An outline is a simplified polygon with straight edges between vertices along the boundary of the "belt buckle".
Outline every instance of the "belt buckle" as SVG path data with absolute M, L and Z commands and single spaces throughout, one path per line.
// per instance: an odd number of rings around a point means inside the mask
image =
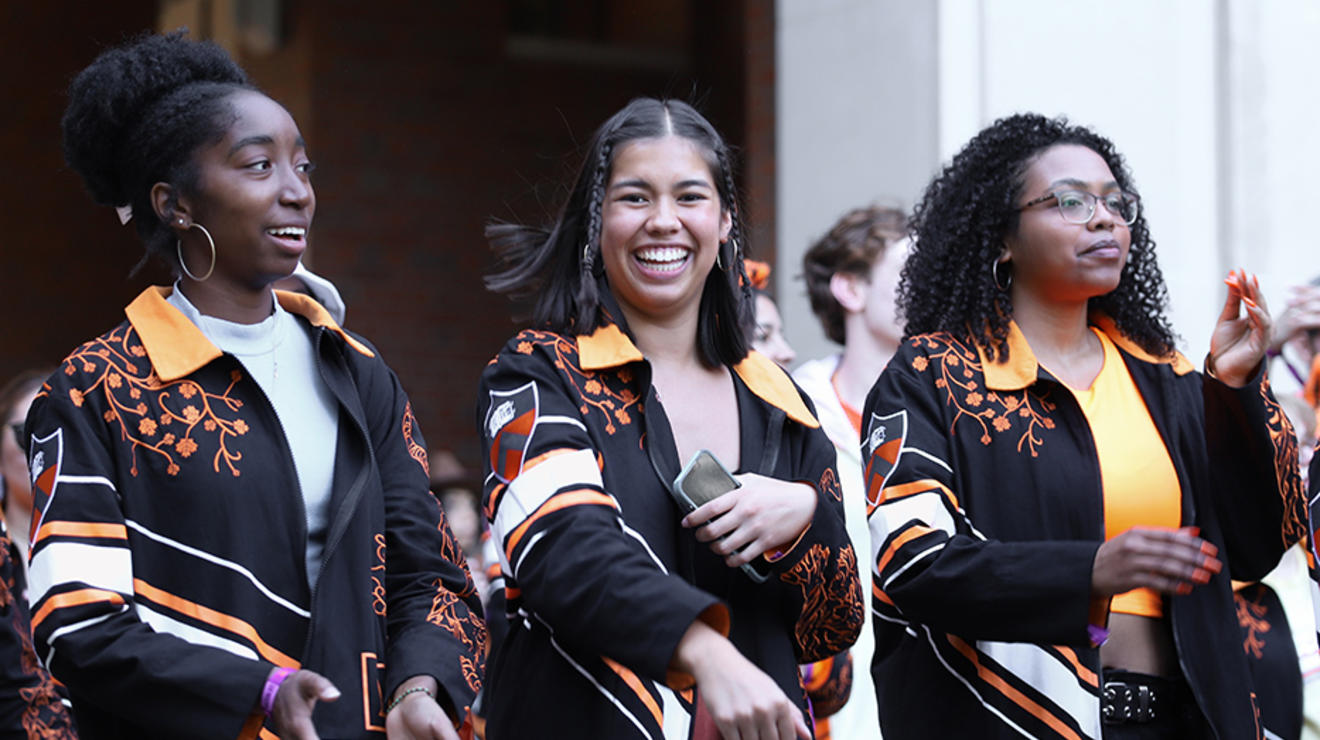
M 1118 681 L 1108 681 L 1103 684 L 1101 699 L 1102 703 L 1102 721 L 1108 725 L 1120 725 L 1128 723 L 1148 723 L 1155 719 L 1156 692 L 1148 685 Z

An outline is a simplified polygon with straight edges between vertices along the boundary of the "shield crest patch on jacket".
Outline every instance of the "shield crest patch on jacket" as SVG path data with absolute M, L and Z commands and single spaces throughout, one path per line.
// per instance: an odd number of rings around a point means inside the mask
M 540 398 L 534 381 L 510 391 L 489 390 L 490 402 L 483 425 L 489 448 L 490 466 L 497 478 L 506 483 L 514 479 L 521 471 L 536 419 Z
M 862 455 L 866 462 L 864 474 L 867 502 L 873 506 L 878 505 L 881 492 L 887 479 L 897 466 L 907 431 L 907 418 L 905 409 L 883 416 L 872 413 L 869 420 L 862 443 Z
M 35 545 L 38 532 L 57 490 L 63 450 L 62 429 L 58 429 L 44 438 L 32 438 L 29 449 L 29 466 L 33 504 L 29 542 Z

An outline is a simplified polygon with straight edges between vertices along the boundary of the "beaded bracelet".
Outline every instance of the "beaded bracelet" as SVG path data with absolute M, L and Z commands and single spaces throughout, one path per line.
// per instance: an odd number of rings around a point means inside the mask
M 390 712 L 404 700 L 409 695 L 420 692 L 425 693 L 434 700 L 436 696 L 424 686 L 415 686 L 398 693 L 386 709 L 386 715 Z

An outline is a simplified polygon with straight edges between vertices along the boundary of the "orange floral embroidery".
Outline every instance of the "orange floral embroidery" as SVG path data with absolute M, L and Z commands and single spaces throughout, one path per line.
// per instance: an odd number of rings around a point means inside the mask
M 230 384 L 220 393 L 209 392 L 190 378 L 164 384 L 149 365 L 137 359 L 147 356 L 136 333 L 130 325 L 123 325 L 79 347 L 64 362 L 64 374 L 73 378 L 80 370 L 85 374 L 85 386 L 68 390 L 70 400 L 79 408 L 94 393 L 106 408 L 99 416 L 129 444 L 131 458 L 130 475 L 138 476 L 138 453 L 143 450 L 160 456 L 165 460 L 167 475 L 177 475 L 180 469 L 175 457 L 189 458 L 200 448 L 193 436 L 199 426 L 206 432 L 216 434 L 216 451 L 211 465 L 218 474 L 223 463 L 234 476 L 241 475 L 237 465 L 243 455 L 229 448 L 230 438 L 248 433 L 248 425 L 237 415 L 244 404 L 230 395 L 243 375 L 233 370 Z M 158 441 L 150 440 L 164 427 L 178 422 L 185 427 L 181 432 L 163 435 Z M 177 408 L 174 393 L 191 402 L 181 409 Z
M 841 486 L 834 468 L 830 467 L 825 469 L 819 481 L 818 488 L 820 491 L 828 493 L 835 501 L 842 501 L 843 496 Z
M 409 456 L 419 464 L 429 477 L 429 462 L 425 448 L 414 440 L 414 431 L 417 427 L 416 420 L 411 408 L 411 402 L 406 402 L 402 423 L 402 432 Z
M 799 663 L 810 663 L 835 655 L 851 646 L 863 626 L 864 607 L 855 554 L 851 545 L 845 545 L 830 564 L 831 549 L 821 544 L 814 544 L 792 568 L 780 575 L 782 582 L 800 587 L 803 605 L 795 629 Z
M 386 541 L 383 533 L 378 533 L 373 536 L 377 547 L 375 554 L 378 562 L 371 567 L 372 575 L 370 576 L 372 583 L 371 594 L 374 613 L 380 616 L 385 616 L 387 612 L 386 590 L 383 583 L 383 579 L 386 569 L 385 561 Z
M 1008 433 L 1015 426 L 1014 419 L 1022 420 L 1017 445 L 1017 451 L 1028 450 L 1032 457 L 1037 457 L 1039 448 L 1044 442 L 1040 431 L 1054 429 L 1055 421 L 1048 415 L 1056 409 L 1056 404 L 1048 400 L 1048 393 L 1038 394 L 1029 389 L 1012 393 L 987 390 L 983 386 L 984 371 L 978 353 L 946 333 L 931 333 L 911 338 L 912 345 L 925 351 L 926 355 L 913 358 L 911 365 L 919 372 L 933 371 L 936 375 L 934 386 L 944 391 L 946 403 L 953 409 L 954 415 L 949 427 L 951 435 L 960 421 L 980 425 L 979 441 L 988 446 L 993 440 L 993 433 Z
M 576 341 L 555 333 L 525 329 L 519 336 L 518 351 L 527 354 L 520 348 L 525 344 L 541 347 L 553 358 L 555 367 L 562 371 L 581 399 L 579 410 L 586 417 L 594 408 L 605 417 L 604 431 L 611 436 L 619 430 L 615 423 L 626 427 L 634 421 L 628 410 L 634 407 L 641 411 L 641 400 L 633 390 L 628 387 L 632 380 L 631 372 L 626 369 L 612 369 L 601 372 L 585 371 L 580 368 Z
M 33 685 L 19 688 L 18 693 L 23 705 L 20 723 L 26 733 L 26 737 L 44 740 L 61 740 L 75 737 L 69 712 L 64 706 L 50 674 L 38 663 L 31 641 L 26 609 L 11 609 L 17 584 L 13 575 L 18 564 L 10 558 L 11 541 L 7 533 L 0 527 L 0 595 L 0 608 L 8 611 L 10 616 L 8 626 L 20 649 L 18 660 L 19 667 Z
M 1264 649 L 1267 642 L 1263 635 L 1271 630 L 1271 626 L 1267 618 L 1268 607 L 1260 603 L 1265 593 L 1264 588 L 1256 588 L 1256 597 L 1253 601 L 1249 601 L 1239 592 L 1234 593 L 1237 618 L 1244 633 L 1243 646 L 1244 652 L 1252 655 L 1257 660 L 1262 658 Z
M 1276 479 L 1284 508 L 1284 519 L 1282 523 L 1282 539 L 1285 548 L 1306 537 L 1306 500 L 1299 472 L 1300 468 L 1297 436 L 1291 423 L 1270 392 L 1270 384 L 1267 377 L 1261 384 L 1259 392 L 1266 411 L 1266 424 L 1273 451 L 1273 459 Z

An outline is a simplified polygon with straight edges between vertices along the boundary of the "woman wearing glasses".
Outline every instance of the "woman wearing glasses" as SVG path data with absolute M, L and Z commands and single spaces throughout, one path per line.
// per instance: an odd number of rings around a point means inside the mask
M 1257 715 L 1229 580 L 1260 578 L 1302 531 L 1303 506 L 1293 433 L 1269 391 L 1262 364 L 1271 320 L 1255 278 L 1233 272 L 1202 373 L 1176 350 L 1164 311 L 1165 288 L 1130 175 L 1110 141 L 1087 129 L 1033 114 L 1000 119 L 971 140 L 928 188 L 914 215 L 915 244 L 899 288 L 908 339 L 867 397 L 862 441 L 873 533 L 877 646 L 874 668 L 884 735 L 889 740 L 917 737 L 1147 738 L 1260 737 Z

